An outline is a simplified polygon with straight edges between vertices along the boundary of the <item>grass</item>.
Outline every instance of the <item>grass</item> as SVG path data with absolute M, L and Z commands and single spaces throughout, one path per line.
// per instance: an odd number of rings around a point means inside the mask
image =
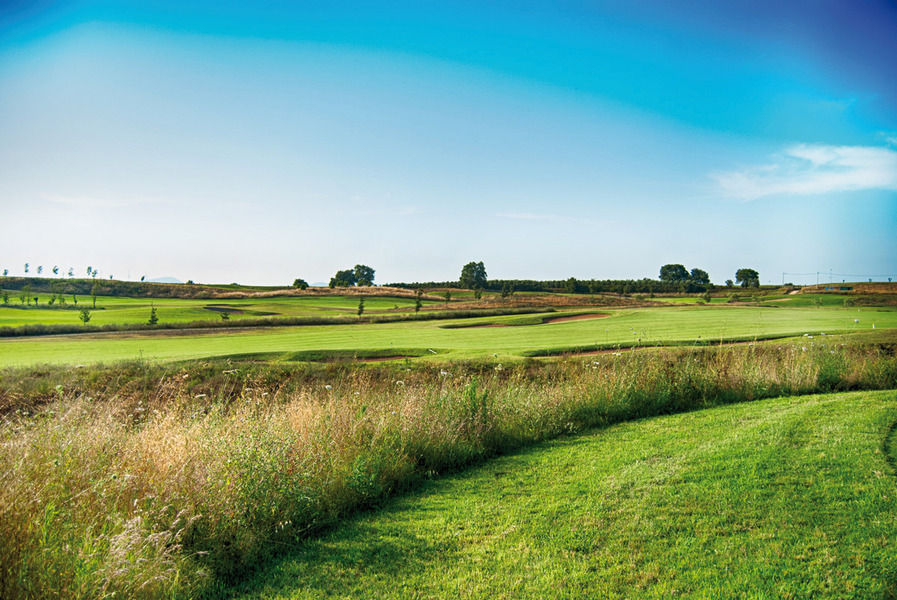
M 781 398 L 629 423 L 579 437 L 562 439 L 495 460 L 462 475 L 429 483 L 419 491 L 341 525 L 319 539 L 312 540 L 241 587 L 235 597 L 247 600 L 368 597 L 389 598 L 873 598 L 892 597 L 897 581 L 897 486 L 888 437 L 897 418 L 897 394 L 892 391 Z
M 207 320 L 219 321 L 221 312 L 228 312 L 230 319 L 237 320 L 268 316 L 301 317 L 332 315 L 354 315 L 358 305 L 358 296 L 291 296 L 239 299 L 203 299 L 98 297 L 96 310 L 91 311 L 91 324 L 99 325 L 144 323 L 148 320 L 151 307 L 155 307 L 160 322 L 179 323 Z M 93 304 L 91 296 L 79 296 L 77 306 L 73 303 L 70 295 L 66 297 L 66 308 L 47 306 L 51 294 L 35 293 L 31 297 L 39 297 L 39 307 L 29 306 L 23 307 L 18 298 L 18 292 L 10 292 L 9 305 L 0 305 L 0 327 L 14 327 L 39 324 L 65 324 L 80 325 L 78 308 L 91 308 Z M 365 298 L 365 313 L 378 314 L 414 307 L 414 299 L 371 296 Z M 439 305 L 441 303 L 425 300 L 423 306 Z
M 467 321 L 412 321 L 408 322 L 296 327 L 213 330 L 201 332 L 129 332 L 114 334 L 88 334 L 38 338 L 0 339 L 0 366 L 43 364 L 87 364 L 125 360 L 149 359 L 166 361 L 257 354 L 267 357 L 305 351 L 387 351 L 397 348 L 444 352 L 446 357 L 463 360 L 484 359 L 508 360 L 538 351 L 556 353 L 607 348 L 741 339 L 750 340 L 793 335 L 867 331 L 897 328 L 897 311 L 885 309 L 825 308 L 817 309 L 711 306 L 707 307 L 654 308 L 623 310 L 601 310 L 611 315 L 607 318 L 499 328 L 447 328 Z M 478 320 L 479 324 L 506 323 L 510 320 L 536 322 L 540 315 L 524 317 L 498 317 Z
M 6 371 L 0 441 L 0 593 L 3 598 L 110 596 L 136 598 L 227 597 L 230 586 L 300 541 L 336 525 L 354 511 L 407 492 L 430 479 L 545 440 L 619 422 L 787 394 L 897 387 L 897 363 L 889 340 L 875 346 L 786 345 L 661 351 L 509 366 L 452 363 L 433 368 L 367 370 L 320 367 L 294 377 L 292 370 L 274 366 L 199 364 L 164 365 L 139 363 L 104 369 Z

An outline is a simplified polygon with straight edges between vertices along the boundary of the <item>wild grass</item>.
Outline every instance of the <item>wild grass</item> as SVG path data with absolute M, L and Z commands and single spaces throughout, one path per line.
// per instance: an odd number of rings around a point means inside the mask
M 897 361 L 890 346 L 799 344 L 663 350 L 504 366 L 481 363 L 410 369 L 303 369 L 294 377 L 286 367 L 255 368 L 212 363 L 167 367 L 136 364 L 89 371 L 73 379 L 50 370 L 30 376 L 25 371 L 4 371 L 3 380 L 31 381 L 31 390 L 48 394 L 39 402 L 7 386 L 0 436 L 0 598 L 95 597 L 174 598 L 225 595 L 227 587 L 276 554 L 338 521 L 353 511 L 414 487 L 421 481 L 542 440 L 628 420 L 774 396 L 849 389 L 897 388 Z
M 690 598 L 893 598 L 897 573 L 897 519 L 897 485 L 889 446 L 897 413 L 894 390 L 777 398 L 620 424 L 575 437 L 554 440 L 490 461 L 481 467 L 431 482 L 378 510 L 357 515 L 262 570 L 238 589 L 235 598 L 366 598 L 401 599 L 428 598 L 600 598 L 605 599 Z

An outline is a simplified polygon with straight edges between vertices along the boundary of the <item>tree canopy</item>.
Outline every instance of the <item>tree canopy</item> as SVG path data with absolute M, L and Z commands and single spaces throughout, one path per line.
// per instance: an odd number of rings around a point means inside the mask
M 697 268 L 693 268 L 691 271 L 689 280 L 693 283 L 704 285 L 709 284 L 710 282 L 709 274 L 705 271 L 701 269 Z
M 357 286 L 371 286 L 373 283 L 375 274 L 375 270 L 369 266 L 357 264 L 354 268 L 354 275 Z
M 470 289 L 482 289 L 486 287 L 487 283 L 487 276 L 483 261 L 479 262 L 468 262 L 462 269 L 460 279 L 460 287 Z
M 759 275 L 756 270 L 747 268 L 741 268 L 736 271 L 736 282 L 740 284 L 743 287 L 759 287 Z
M 659 279 L 664 282 L 677 283 L 689 281 L 689 273 L 685 266 L 678 264 L 666 264 L 661 267 L 660 272 Z
M 330 288 L 339 287 L 350 287 L 356 285 L 357 279 L 354 270 L 350 269 L 346 270 L 341 270 L 336 273 L 335 276 L 330 279 L 329 286 Z
M 369 266 L 357 264 L 353 269 L 339 270 L 329 283 L 330 288 L 338 287 L 365 286 L 373 285 L 375 270 Z

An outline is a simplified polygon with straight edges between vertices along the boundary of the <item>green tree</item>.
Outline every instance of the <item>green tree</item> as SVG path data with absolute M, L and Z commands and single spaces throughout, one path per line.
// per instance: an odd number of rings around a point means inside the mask
M 38 275 L 42 274 L 43 269 L 42 265 L 39 265 L 37 268 L 37 273 Z
M 747 268 L 741 268 L 736 271 L 736 283 L 739 283 L 743 287 L 759 287 L 759 275 L 756 270 Z
M 446 306 L 448 306 L 449 301 L 450 302 L 452 295 L 450 291 L 447 291 L 444 293 Z
M 360 319 L 364 311 L 364 296 L 360 296 L 357 311 L 357 315 Z
M 671 283 L 679 283 L 688 281 L 689 278 L 689 274 L 686 268 L 680 264 L 666 264 L 661 267 L 659 277 L 662 282 Z
M 578 283 L 575 277 L 570 277 L 565 283 L 565 292 L 569 294 L 573 294 L 577 292 Z
M 474 296 L 475 300 L 480 300 L 482 297 L 483 289 L 481 288 L 476 288 L 474 291 Z
M 731 279 L 727 279 L 724 284 L 728 287 L 733 287 L 734 284 L 732 280 Z
M 94 283 L 91 289 L 91 295 L 93 303 L 93 309 L 96 309 L 96 302 L 99 291 L 99 282 L 94 282 Z
M 29 271 L 29 263 L 26 262 L 24 265 L 24 271 L 26 275 Z
M 5 291 L 2 293 L 3 304 L 8 305 L 9 303 L 9 293 Z
M 307 282 L 304 279 L 298 278 L 294 280 L 292 287 L 296 288 L 300 290 L 306 290 L 309 286 Z
M 91 318 L 91 313 L 89 309 L 85 307 L 79 311 L 79 318 L 85 326 L 90 320 Z
M 59 267 L 54 265 L 52 268 L 52 273 L 55 275 L 53 276 L 58 276 L 59 268 Z
M 508 282 L 505 282 L 502 287 L 501 292 L 501 297 L 504 299 L 510 297 L 514 292 L 514 285 Z
M 151 306 L 151 311 L 149 319 L 147 323 L 148 325 L 153 326 L 157 325 L 159 321 L 157 314 L 157 309 L 153 306 Z
M 357 286 L 369 286 L 373 285 L 375 274 L 375 270 L 369 266 L 357 264 L 354 268 L 354 277 Z
M 417 289 L 416 293 L 415 306 L 415 313 L 419 312 L 422 306 L 422 295 L 423 293 L 421 289 Z
M 68 276 L 69 278 L 73 278 L 74 276 L 74 272 L 73 268 L 70 267 L 68 271 Z
M 350 287 L 356 285 L 357 279 L 354 270 L 339 270 L 329 283 L 329 288 L 340 287 Z
M 3 275 L 4 277 L 8 276 L 8 269 L 4 269 L 3 271 Z
M 487 275 L 483 261 L 478 262 L 470 262 L 462 267 L 459 283 L 462 288 L 475 290 L 485 288 L 487 284 Z
M 226 312 L 221 312 L 220 315 L 222 321 L 228 321 L 230 317 L 230 315 L 229 313 L 225 311 Z
M 700 285 L 706 285 L 710 283 L 709 274 L 705 271 L 701 269 L 697 268 L 693 268 L 690 273 L 689 282 Z

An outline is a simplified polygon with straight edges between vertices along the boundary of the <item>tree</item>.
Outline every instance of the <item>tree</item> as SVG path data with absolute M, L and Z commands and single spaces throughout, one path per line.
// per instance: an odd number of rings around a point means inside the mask
M 304 279 L 298 278 L 293 281 L 292 287 L 296 288 L 300 290 L 306 290 L 309 286 L 307 282 Z
M 39 265 L 37 268 L 37 273 L 38 275 L 42 274 L 43 269 L 42 265 Z
M 373 285 L 375 273 L 375 270 L 369 266 L 357 264 L 354 268 L 354 277 L 357 286 L 369 286 Z
M 4 269 L 3 271 L 3 275 L 5 278 L 8 274 L 8 269 Z
M 578 283 L 575 277 L 570 277 L 565 283 L 565 292 L 569 294 L 573 294 L 577 292 Z
M 422 295 L 423 293 L 421 289 L 417 289 L 416 293 L 415 306 L 415 313 L 419 312 L 422 306 Z
M 759 287 L 759 275 L 757 271 L 749 268 L 741 268 L 736 271 L 736 283 L 740 283 L 741 287 Z
M 68 276 L 69 278 L 73 278 L 74 276 L 74 272 L 73 268 L 69 268 L 68 272 Z
M 96 301 L 99 291 L 99 282 L 95 282 L 92 287 L 90 292 L 92 297 L 93 303 L 93 309 L 96 309 Z
M 145 275 L 142 275 L 140 279 L 141 282 L 144 282 L 145 280 Z
M 337 272 L 335 276 L 330 280 L 329 285 L 330 288 L 339 287 L 349 287 L 353 286 L 358 282 L 354 270 L 342 270 Z
M 452 295 L 450 291 L 447 291 L 444 293 L 446 306 L 447 306 L 451 299 Z
M 689 274 L 686 268 L 680 264 L 667 264 L 661 267 L 659 277 L 662 282 L 673 283 L 679 283 L 688 281 L 689 277 Z
M 697 268 L 692 268 L 690 275 L 690 282 L 695 284 L 702 285 L 706 285 L 710 283 L 709 274 L 705 271 L 701 269 Z
M 155 326 L 158 322 L 159 320 L 157 316 L 157 309 L 153 306 L 151 306 L 151 312 L 150 317 L 147 323 L 147 324 L 151 326 Z
M 731 279 L 727 279 L 724 284 L 728 287 L 733 287 L 734 284 L 732 280 Z
M 52 268 L 52 273 L 53 271 L 54 276 L 58 276 L 59 268 L 59 267 L 54 265 Z
M 29 263 L 26 262 L 24 265 L 24 271 L 26 275 L 29 271 Z
M 79 318 L 85 326 L 90 320 L 91 316 L 90 310 L 86 308 L 82 308 L 79 312 Z
M 357 311 L 357 315 L 360 319 L 364 311 L 364 296 L 360 296 Z
M 459 283 L 462 288 L 475 290 L 485 288 L 487 284 L 487 275 L 483 261 L 477 262 L 470 262 L 462 267 Z

